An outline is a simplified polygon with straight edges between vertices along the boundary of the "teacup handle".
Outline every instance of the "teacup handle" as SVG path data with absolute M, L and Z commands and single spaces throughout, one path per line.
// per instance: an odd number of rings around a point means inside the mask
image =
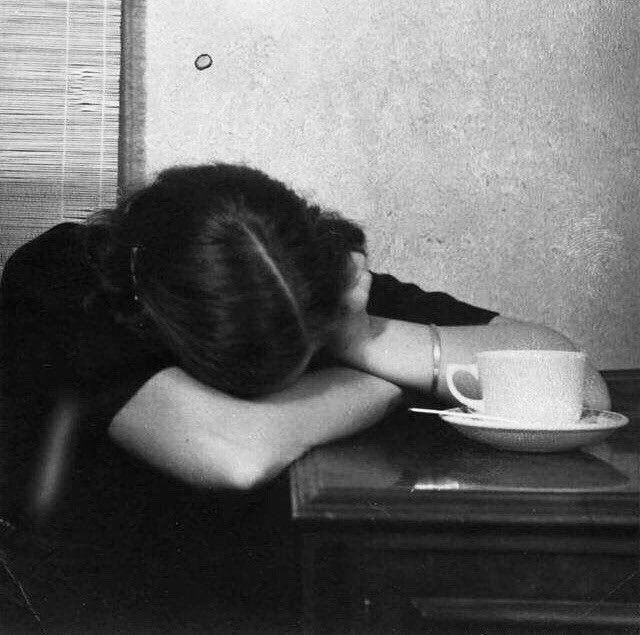
M 448 364 L 446 368 L 446 380 L 448 388 L 454 398 L 462 404 L 480 412 L 484 412 L 484 401 L 481 399 L 473 399 L 465 396 L 456 388 L 454 377 L 457 372 L 465 371 L 471 374 L 475 379 L 479 381 L 479 373 L 477 365 L 473 364 Z

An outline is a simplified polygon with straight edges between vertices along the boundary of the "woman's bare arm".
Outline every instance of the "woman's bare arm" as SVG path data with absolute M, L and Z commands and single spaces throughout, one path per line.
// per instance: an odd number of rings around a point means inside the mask
M 110 436 L 129 451 L 183 480 L 204 487 L 246 489 L 272 477 L 313 446 L 356 432 L 377 422 L 400 398 L 400 386 L 429 392 L 433 378 L 432 333 L 428 326 L 373 317 L 370 338 L 351 341 L 351 347 L 342 349 L 341 360 L 357 368 L 338 367 L 305 374 L 296 384 L 277 393 L 252 400 L 239 399 L 205 386 L 177 368 L 165 369 L 150 379 L 118 413 L 109 427 Z M 440 327 L 442 342 L 442 367 L 450 362 L 469 363 L 477 351 L 504 348 L 551 348 L 559 350 L 575 350 L 569 339 L 546 327 L 497 317 L 491 324 L 482 326 Z M 606 409 L 610 407 L 608 391 L 599 373 L 588 367 L 585 404 L 591 407 Z M 439 381 L 437 397 L 454 403 L 444 384 Z
M 349 339 L 334 349 L 335 354 L 343 362 L 402 386 L 426 392 L 432 391 L 434 368 L 433 352 L 434 346 L 433 333 L 430 327 L 419 324 L 368 316 L 365 327 L 360 326 L 357 337 L 351 330 Z M 438 327 L 442 343 L 441 374 L 448 363 L 472 363 L 477 352 L 484 350 L 513 349 L 535 349 L 576 350 L 574 344 L 564 336 L 554 330 L 542 325 L 505 318 L 498 316 L 488 325 Z M 588 363 L 585 385 L 585 405 L 593 408 L 610 409 L 610 401 L 607 387 L 599 373 Z M 438 381 L 437 398 L 449 403 L 456 403 L 443 381 Z M 470 384 L 465 389 L 472 391 L 477 388 Z M 460 386 L 465 390 L 464 381 L 459 381 Z
M 400 400 L 401 389 L 383 379 L 349 368 L 331 368 L 305 374 L 292 386 L 274 394 L 251 400 L 239 399 L 205 386 L 176 367 L 166 369 L 152 377 L 116 415 L 109 428 L 110 436 L 126 449 L 151 464 L 187 482 L 203 487 L 244 489 L 252 487 L 272 477 L 313 446 L 353 433 L 378 421 Z
M 333 333 L 329 345 L 330 350 L 341 362 L 404 387 L 431 393 L 447 403 L 456 403 L 443 381 L 438 381 L 434 393 L 434 332 L 430 326 L 367 315 L 366 309 L 372 279 L 363 254 L 352 253 L 353 280 L 343 299 L 343 318 Z M 538 324 L 497 316 L 488 325 L 437 327 L 441 343 L 440 378 L 448 363 L 468 364 L 475 361 L 475 353 L 485 350 L 528 349 L 576 350 L 575 345 L 567 338 L 553 329 Z M 585 384 L 585 406 L 600 409 L 610 409 L 610 398 L 605 382 L 592 365 L 588 363 Z M 459 386 L 465 391 L 477 391 L 477 386 L 459 381 Z
M 434 373 L 433 332 L 429 326 L 370 316 L 365 313 L 370 281 L 364 262 L 360 262 L 354 283 L 347 294 L 344 319 L 332 338 L 329 346 L 336 358 L 351 368 L 338 367 L 305 374 L 294 385 L 274 394 L 253 400 L 238 399 L 205 386 L 177 368 L 166 369 L 149 380 L 115 417 L 109 428 L 111 436 L 119 443 L 151 464 L 170 472 L 182 480 L 207 487 L 249 488 L 273 476 L 313 446 L 350 434 L 375 423 L 400 399 L 401 387 L 431 392 Z M 442 346 L 442 369 L 449 363 L 471 363 L 477 351 L 506 348 L 575 350 L 575 346 L 564 336 L 544 326 L 497 317 L 486 326 L 439 327 Z M 608 391 L 599 373 L 589 366 L 587 374 L 585 404 L 591 407 L 606 409 L 610 407 Z M 454 403 L 443 381 L 439 381 L 436 396 L 445 401 Z

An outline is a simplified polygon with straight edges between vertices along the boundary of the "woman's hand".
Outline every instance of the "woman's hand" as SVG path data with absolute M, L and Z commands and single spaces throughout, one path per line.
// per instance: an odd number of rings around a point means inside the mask
M 376 320 L 367 314 L 366 307 L 367 307 L 372 278 L 367 266 L 366 256 L 358 252 L 351 252 L 350 276 L 351 282 L 347 288 L 343 297 L 340 320 L 330 335 L 327 345 L 328 349 L 335 358 L 350 365 L 356 365 L 367 345 L 376 336 Z
M 432 383 L 432 349 L 431 330 L 426 326 L 368 315 L 366 309 L 368 302 L 372 276 L 367 267 L 366 256 L 353 251 L 351 265 L 351 283 L 343 295 L 342 318 L 331 335 L 327 344 L 328 351 L 340 362 L 400 386 L 427 390 Z

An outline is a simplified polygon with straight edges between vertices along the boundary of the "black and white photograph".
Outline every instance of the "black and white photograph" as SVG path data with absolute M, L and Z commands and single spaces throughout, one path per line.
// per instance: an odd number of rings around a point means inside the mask
M 640 3 L 628 0 L 0 0 L 0 635 L 639 635 L 640 626 Z

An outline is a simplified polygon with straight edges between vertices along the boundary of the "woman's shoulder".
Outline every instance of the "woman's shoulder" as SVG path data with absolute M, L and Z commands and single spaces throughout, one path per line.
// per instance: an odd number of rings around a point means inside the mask
M 2 273 L 0 304 L 3 308 L 28 307 L 50 317 L 75 314 L 81 311 L 83 298 L 95 285 L 95 278 L 87 262 L 83 241 L 83 224 L 67 222 L 54 226 L 17 249 L 8 260 Z
M 60 269 L 71 270 L 80 267 L 83 261 L 83 227 L 80 223 L 66 222 L 53 226 L 21 246 L 10 256 L 4 268 L 3 277 L 18 277 L 22 282 L 38 277 L 43 276 L 48 279 L 57 274 Z
M 40 255 L 56 254 L 69 249 L 77 249 L 81 243 L 85 226 L 77 222 L 62 222 L 47 229 L 27 242 L 17 249 L 11 257 L 17 259 L 35 258 Z

